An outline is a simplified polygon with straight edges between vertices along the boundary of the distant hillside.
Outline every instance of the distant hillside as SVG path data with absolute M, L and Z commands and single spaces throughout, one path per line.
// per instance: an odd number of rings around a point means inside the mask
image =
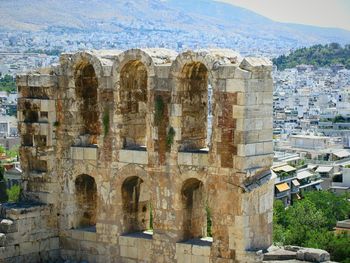
M 274 63 L 280 71 L 287 68 L 292 68 L 298 65 L 305 64 L 312 65 L 320 67 L 325 66 L 329 66 L 335 64 L 340 64 L 344 65 L 348 69 L 350 69 L 350 44 L 346 45 L 343 47 L 335 42 L 331 44 L 323 45 L 315 45 L 308 48 L 304 48 L 298 49 L 292 52 L 288 56 L 283 55 L 273 59 L 273 63 Z
M 209 36 L 216 38 L 232 39 L 231 43 L 244 39 L 250 40 L 248 43 L 266 43 L 277 46 L 292 47 L 309 46 L 313 44 L 337 42 L 342 44 L 350 43 L 350 31 L 332 28 L 325 28 L 276 22 L 246 9 L 212 0 L 59 0 L 0 0 L 0 30 L 24 30 L 33 31 L 60 28 L 66 28 L 70 30 L 101 31 L 115 33 L 127 30 L 134 33 L 145 32 L 149 30 L 164 30 L 175 32 L 179 37 L 183 34 L 192 35 L 200 44 L 201 36 Z

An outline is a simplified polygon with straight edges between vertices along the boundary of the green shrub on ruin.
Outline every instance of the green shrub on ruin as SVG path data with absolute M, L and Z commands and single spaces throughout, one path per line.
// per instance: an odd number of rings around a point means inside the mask
M 110 120 L 109 111 L 109 107 L 107 107 L 109 106 L 105 107 L 103 115 L 103 122 L 104 132 L 104 136 L 107 136 L 108 133 L 110 128 Z
M 174 141 L 174 138 L 176 133 L 173 127 L 170 127 L 167 134 L 166 143 L 169 148 L 170 148 Z
M 18 185 L 13 185 L 11 188 L 7 189 L 8 201 L 9 202 L 18 202 L 20 197 L 20 186 Z

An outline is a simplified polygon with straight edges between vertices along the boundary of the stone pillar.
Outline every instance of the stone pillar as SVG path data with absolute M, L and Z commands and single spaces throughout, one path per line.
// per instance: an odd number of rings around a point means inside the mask
M 17 84 L 19 92 L 18 107 L 18 120 L 19 130 L 22 136 L 20 151 L 21 163 L 23 171 L 23 191 L 26 199 L 34 200 L 48 204 L 56 204 L 59 194 L 57 174 L 55 167 L 56 163 L 55 160 L 56 130 L 58 125 L 56 117 L 56 105 L 57 77 L 52 73 L 43 72 L 34 74 L 22 75 L 18 75 L 17 80 Z

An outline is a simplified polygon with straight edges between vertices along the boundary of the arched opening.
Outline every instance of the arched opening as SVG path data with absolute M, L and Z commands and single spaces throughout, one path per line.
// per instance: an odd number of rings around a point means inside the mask
M 181 130 L 181 134 L 180 151 L 189 151 L 208 150 L 210 141 L 211 129 L 212 126 L 207 124 L 211 121 L 212 91 L 208 81 L 208 71 L 205 65 L 200 62 L 192 62 L 184 65 L 179 80 L 178 99 L 182 107 Z
M 92 65 L 88 63 L 82 63 L 77 67 L 75 77 L 76 95 L 78 106 L 78 113 L 77 124 L 79 124 L 79 140 L 81 140 L 76 143 L 82 146 L 97 144 L 97 137 L 100 133 L 100 128 L 99 115 L 97 94 L 98 84 L 98 80 L 96 76 L 95 71 Z
M 75 193 L 77 209 L 77 218 L 76 227 L 80 228 L 84 228 L 91 227 L 96 225 L 97 207 L 97 189 L 96 184 L 94 178 L 88 175 L 83 174 L 78 176 L 75 181 Z
M 207 207 L 203 184 L 202 182 L 194 178 L 192 178 L 185 181 L 182 187 L 182 192 L 183 220 L 182 224 L 183 226 L 183 239 L 186 240 L 205 237 L 207 236 L 207 222 L 208 220 L 207 215 L 208 207 Z
M 142 179 L 136 176 L 128 178 L 123 182 L 122 189 L 122 198 L 124 219 L 125 233 L 141 232 L 152 228 L 151 223 L 152 220 L 150 196 L 150 191 Z
M 121 135 L 123 143 L 123 147 L 126 148 L 145 149 L 147 142 L 146 134 L 147 100 L 147 85 L 148 77 L 147 70 L 144 64 L 136 59 L 127 63 L 122 69 L 120 75 L 120 98 L 118 106 L 121 114 L 122 114 L 123 125 L 121 131 Z

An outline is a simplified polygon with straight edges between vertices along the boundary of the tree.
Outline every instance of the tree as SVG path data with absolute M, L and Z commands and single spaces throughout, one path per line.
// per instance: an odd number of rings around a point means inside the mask
M 330 241 L 327 247 L 327 252 L 328 250 L 331 254 L 333 259 L 339 261 L 346 263 L 350 263 L 350 238 L 348 234 L 347 233 L 343 233 L 339 235 L 333 235 L 333 237 Z
M 350 69 L 350 52 L 349 45 L 347 45 L 343 48 L 337 43 L 332 43 L 327 45 L 315 45 L 308 48 L 301 48 L 291 52 L 288 56 L 283 55 L 273 59 L 273 63 L 277 66 L 278 69 L 282 70 L 286 68 L 291 68 L 301 64 L 305 64 L 317 66 L 330 66 L 334 64 L 342 64 L 348 69 Z
M 277 199 L 274 203 L 274 207 L 273 222 L 274 226 L 273 233 L 273 239 L 276 244 L 284 244 L 285 242 L 285 234 L 284 236 L 285 231 L 284 227 L 286 226 L 285 215 L 285 207 L 282 201 Z
M 322 211 L 318 210 L 312 202 L 308 200 L 303 200 L 303 202 L 298 202 L 290 209 L 286 209 L 286 223 L 287 227 L 286 236 L 286 242 L 294 245 L 305 246 L 305 241 L 311 237 L 316 233 L 322 229 L 326 224 L 326 219 Z
M 326 191 L 312 191 L 305 194 L 304 198 L 314 204 L 317 210 L 322 211 L 325 216 L 326 220 L 326 227 L 331 231 L 335 225 L 337 221 L 344 220 L 348 218 L 350 214 L 350 204 L 347 200 L 347 196 L 338 196 L 330 192 Z
M 346 234 L 335 234 L 333 230 L 337 221 L 348 218 L 350 214 L 350 204 L 346 195 L 338 196 L 330 192 L 324 191 L 313 191 L 305 194 L 304 198 L 285 210 L 281 201 L 274 202 L 274 234 L 273 232 L 274 243 L 278 245 L 296 245 L 324 249 L 331 253 L 331 259 L 343 263 L 350 263 L 350 236 Z

